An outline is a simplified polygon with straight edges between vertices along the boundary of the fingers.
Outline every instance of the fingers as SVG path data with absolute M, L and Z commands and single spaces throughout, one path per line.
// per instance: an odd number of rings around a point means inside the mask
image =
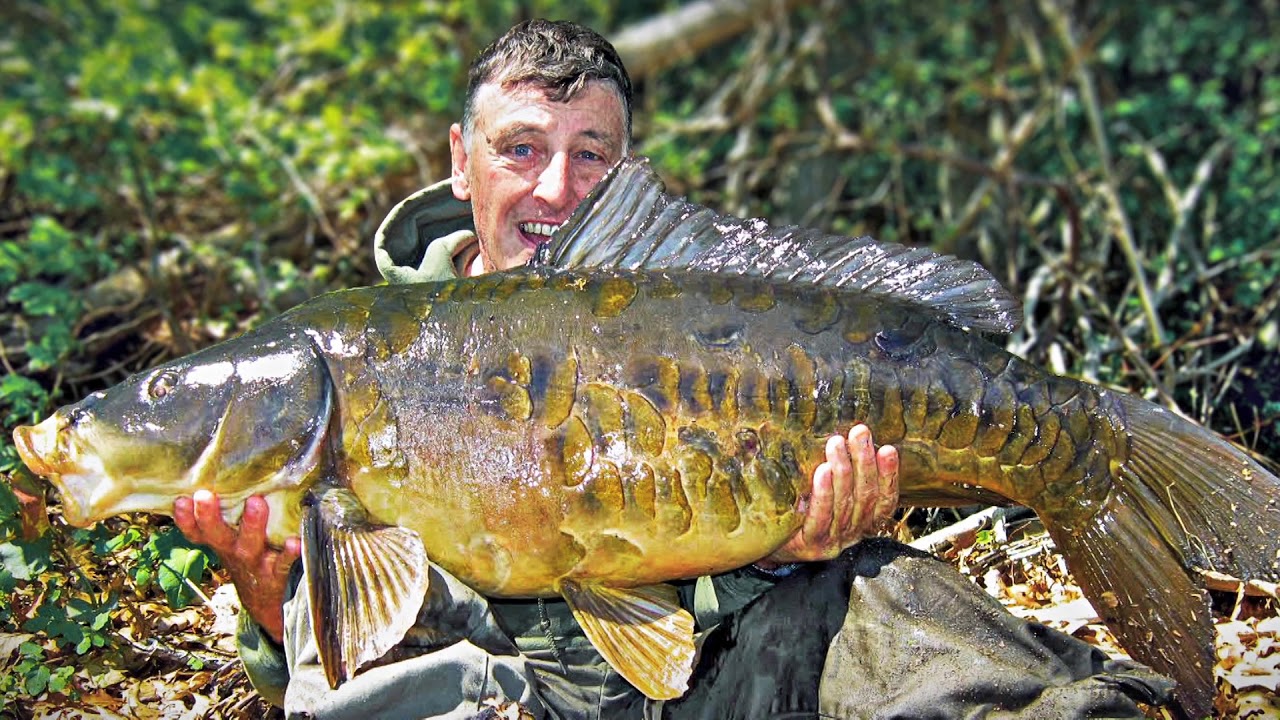
M 224 521 L 218 496 L 208 490 L 197 490 L 190 498 L 182 497 L 175 500 L 174 507 L 175 524 L 191 542 L 208 545 L 224 563 L 229 562 L 261 572 L 287 572 L 289 567 L 300 555 L 300 542 L 297 537 L 289 538 L 282 549 L 269 548 L 267 541 L 267 530 L 270 514 L 269 505 L 262 496 L 252 496 L 247 499 L 238 527 Z
M 899 454 L 891 445 L 876 450 L 870 428 L 860 423 L 849 430 L 847 437 L 837 435 L 828 438 L 825 448 L 825 461 L 815 469 L 807 507 L 800 510 L 805 515 L 801 527 L 783 546 L 765 560 L 773 563 L 830 559 L 872 532 L 880 523 L 892 517 L 898 502 Z
M 266 548 L 266 532 L 269 513 L 269 507 L 265 499 L 260 496 L 252 496 L 246 500 L 238 531 L 235 537 L 235 551 L 237 555 L 246 558 L 255 558 L 262 554 Z
M 834 498 L 832 503 L 833 511 L 828 523 L 830 527 L 828 535 L 837 540 L 858 510 L 857 504 L 858 469 L 855 465 L 855 434 L 851 430 L 848 439 L 837 435 L 827 439 L 825 458 L 831 472 L 831 486 Z
M 175 523 L 184 536 L 193 543 L 200 544 L 206 544 L 195 520 L 192 499 L 184 496 L 176 499 L 174 503 L 174 517 Z
M 222 516 L 220 501 L 215 494 L 207 490 L 197 490 L 192 496 L 193 509 L 195 522 L 203 538 L 203 542 L 210 547 L 221 557 L 234 551 L 237 535 L 235 529 L 226 523 Z
M 852 463 L 851 490 L 849 494 L 850 514 L 839 527 L 843 546 L 847 546 L 869 534 L 877 519 L 878 495 L 881 487 L 877 461 L 877 454 L 873 443 L 870 428 L 860 424 L 850 429 L 848 445 Z
M 897 507 L 899 502 L 899 482 L 900 460 L 897 449 L 893 446 L 885 446 L 880 448 L 876 455 L 877 474 L 879 491 L 872 520 L 872 526 L 889 521 Z
M 230 525 L 223 519 L 219 498 L 208 490 L 198 490 L 191 497 L 176 498 L 174 505 L 174 522 L 190 541 L 209 546 L 218 556 L 236 588 L 246 612 L 273 638 L 280 642 L 283 632 L 283 618 L 281 607 L 287 588 L 290 569 L 301 553 L 300 538 L 289 537 L 280 549 L 270 547 L 267 540 L 270 506 L 262 496 L 252 496 L 246 500 L 238 527 Z
M 832 488 L 832 469 L 830 463 L 824 461 L 815 471 L 807 506 L 800 509 L 804 516 L 803 524 L 784 544 L 758 564 L 766 567 L 801 561 L 810 561 L 835 556 L 827 550 L 831 545 L 831 536 L 834 496 Z M 805 504 L 803 497 L 800 505 Z
M 229 551 L 235 538 L 235 531 L 222 519 L 220 503 L 216 495 L 206 490 L 198 490 L 190 497 L 178 497 L 174 503 L 174 515 L 175 523 L 187 539 L 195 543 L 208 545 L 219 554 Z
M 803 524 L 794 539 L 798 546 L 822 547 L 826 545 L 830 540 L 837 496 L 834 487 L 834 470 L 830 461 L 822 464 L 815 470 L 809 504 Z M 829 452 L 836 439 L 843 445 L 843 438 L 831 438 L 827 445 Z
M 274 573 L 281 576 L 287 576 L 293 564 L 301 556 L 301 546 L 300 539 L 296 537 L 291 537 L 286 540 L 282 549 L 275 555 L 274 562 Z

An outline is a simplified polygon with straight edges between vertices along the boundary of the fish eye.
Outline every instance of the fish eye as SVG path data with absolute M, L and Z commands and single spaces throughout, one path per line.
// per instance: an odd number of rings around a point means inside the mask
M 177 380 L 175 373 L 171 371 L 162 371 L 155 376 L 150 382 L 147 389 L 149 397 L 154 400 L 158 400 L 165 397 L 176 388 Z

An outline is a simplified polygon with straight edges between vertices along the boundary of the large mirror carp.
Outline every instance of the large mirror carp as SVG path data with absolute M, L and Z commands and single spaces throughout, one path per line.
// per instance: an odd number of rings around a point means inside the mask
M 314 298 L 249 333 L 144 372 L 14 432 L 23 461 L 60 490 L 66 521 L 80 526 L 126 511 L 170 512 L 174 498 L 204 488 L 218 493 L 232 522 L 251 493 L 270 502 L 273 542 L 300 533 L 315 634 L 327 676 L 335 686 L 399 642 L 422 606 L 431 561 L 491 597 L 563 596 L 602 656 L 651 698 L 674 697 L 685 691 L 693 657 L 692 622 L 665 581 L 727 571 L 768 555 L 800 525 L 797 503 L 807 492 L 826 437 L 865 420 L 878 442 L 899 447 L 903 504 L 1020 503 L 1037 511 L 1090 601 L 1134 657 L 1175 678 L 1184 710 L 1203 716 L 1214 698 L 1211 615 L 1196 571 L 1214 570 L 1245 579 L 1280 580 L 1280 481 L 1238 449 L 1192 422 L 1139 398 L 1045 373 L 988 341 L 981 334 L 1008 332 L 1020 321 L 1019 304 L 980 266 L 921 250 L 732 218 L 666 195 L 645 162 L 629 159 L 613 170 L 529 268 L 450 282 L 352 289 Z

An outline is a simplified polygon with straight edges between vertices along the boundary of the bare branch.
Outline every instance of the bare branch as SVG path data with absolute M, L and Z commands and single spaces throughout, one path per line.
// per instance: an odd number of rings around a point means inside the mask
M 751 28 L 772 11 L 785 12 L 802 5 L 812 4 L 813 0 L 698 0 L 637 24 L 622 28 L 611 40 L 634 79 L 641 79 L 654 75 L 676 63 L 735 36 Z

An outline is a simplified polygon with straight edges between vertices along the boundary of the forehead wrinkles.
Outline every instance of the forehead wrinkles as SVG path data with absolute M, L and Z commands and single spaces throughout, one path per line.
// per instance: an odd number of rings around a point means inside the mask
M 626 125 L 626 109 L 619 89 L 611 82 L 592 79 L 571 95 L 563 98 L 556 97 L 552 92 L 532 83 L 499 84 L 495 82 L 487 82 L 478 87 L 473 97 L 472 114 L 464 119 L 463 135 L 468 144 L 477 129 L 491 140 L 516 134 L 513 130 L 500 127 L 509 113 L 526 111 L 531 108 L 548 112 L 541 104 L 567 106 L 581 99 L 593 88 L 600 88 L 614 100 L 622 137 L 616 137 L 614 132 L 602 127 L 588 127 L 576 134 L 608 142 L 624 150 L 629 144 Z M 523 125 L 522 131 L 540 132 L 546 130 L 535 122 L 517 122 L 516 127 Z M 585 108 L 574 109 L 595 118 L 603 114 L 596 110 Z
M 530 87 L 542 92 L 548 99 L 559 102 L 566 102 L 573 99 L 588 83 L 600 79 L 581 74 L 571 79 L 558 82 L 540 82 L 538 72 L 533 69 L 522 73 L 510 72 L 503 76 L 493 78 L 490 82 L 500 85 L 505 91 L 522 86 Z

